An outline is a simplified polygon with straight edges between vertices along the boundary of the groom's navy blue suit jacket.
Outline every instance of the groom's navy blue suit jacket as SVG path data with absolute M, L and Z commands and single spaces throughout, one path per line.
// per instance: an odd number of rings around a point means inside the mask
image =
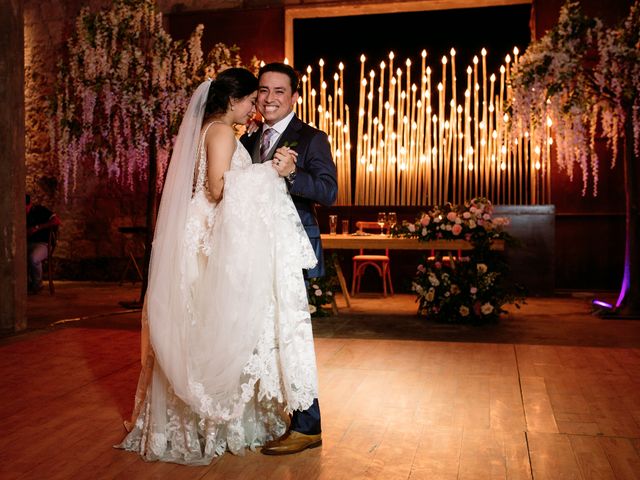
M 288 188 L 301 220 L 304 227 L 318 258 L 318 265 L 307 272 L 308 278 L 318 277 L 324 275 L 324 264 L 320 236 L 320 231 L 317 220 L 315 208 L 316 203 L 326 206 L 330 206 L 335 202 L 337 195 L 337 179 L 336 168 L 332 158 L 330 146 L 328 139 L 325 133 L 306 124 L 294 116 L 276 144 L 272 151 L 284 145 L 289 146 L 298 153 L 296 178 L 292 185 L 287 181 Z M 254 163 L 260 163 L 260 130 L 250 136 L 244 134 L 240 140 L 251 155 Z

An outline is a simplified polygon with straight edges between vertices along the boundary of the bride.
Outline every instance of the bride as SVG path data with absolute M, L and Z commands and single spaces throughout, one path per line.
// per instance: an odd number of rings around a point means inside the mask
M 303 269 L 313 267 L 317 261 L 284 182 L 270 163 L 253 164 L 250 155 L 235 137 L 234 124 L 244 124 L 254 115 L 258 81 L 248 70 L 231 67 L 198 87 L 188 106 L 175 144 L 162 197 L 153 244 L 148 287 L 142 319 L 142 364 L 131 422 L 124 422 L 129 433 L 118 447 L 139 453 L 144 459 L 190 464 L 207 464 L 228 450 L 238 455 L 278 437 L 286 431 L 288 414 L 308 408 L 318 395 L 315 357 Z M 278 155 L 296 155 L 283 146 Z

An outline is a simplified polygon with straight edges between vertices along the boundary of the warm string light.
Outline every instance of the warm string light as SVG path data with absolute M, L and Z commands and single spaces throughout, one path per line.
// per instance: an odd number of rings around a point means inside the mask
M 530 138 L 537 138 L 532 131 L 515 138 L 510 132 L 510 119 L 503 109 L 510 99 L 509 78 L 519 59 L 519 49 L 513 48 L 513 56 L 507 55 L 498 72 L 489 74 L 486 67 L 488 51 L 483 48 L 466 69 L 464 98 L 457 99 L 456 52 L 453 48 L 440 61 L 442 71 L 433 91 L 433 72 L 427 61 L 427 50 L 421 52 L 420 74 L 412 83 L 412 60 L 406 59 L 395 67 L 395 53 L 389 52 L 388 61 L 381 61 L 375 69 L 367 68 L 367 57 L 363 54 L 360 58 L 359 90 L 355 144 L 355 189 L 353 199 L 351 195 L 351 153 L 348 105 L 344 103 L 344 66 L 341 62 L 328 85 L 324 79 L 324 60 L 318 62 L 318 76 L 310 65 L 302 79 L 302 97 L 297 106 L 297 112 L 304 121 L 317 126 L 328 133 L 337 168 L 340 205 L 433 205 L 447 202 L 460 203 L 481 195 L 498 204 L 548 204 L 550 191 L 549 151 L 552 147 L 550 119 L 545 126 L 545 145 L 530 145 Z

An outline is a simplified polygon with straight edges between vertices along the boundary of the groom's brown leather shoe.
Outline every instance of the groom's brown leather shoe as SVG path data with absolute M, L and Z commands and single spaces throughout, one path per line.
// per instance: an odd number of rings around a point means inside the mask
M 313 435 L 302 434 L 302 433 L 295 431 L 290 431 L 278 439 L 267 443 L 261 450 L 261 453 L 268 455 L 284 455 L 297 453 L 309 448 L 315 448 L 322 445 L 322 441 L 321 434 Z

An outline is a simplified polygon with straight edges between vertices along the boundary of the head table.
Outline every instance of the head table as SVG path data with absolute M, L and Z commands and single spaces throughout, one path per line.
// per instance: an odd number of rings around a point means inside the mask
M 457 252 L 457 257 L 461 257 L 461 252 L 473 250 L 473 245 L 464 239 L 454 240 L 443 240 L 421 241 L 416 238 L 409 238 L 393 237 L 383 234 L 321 234 L 322 248 L 328 250 L 335 249 L 362 250 L 379 250 L 383 249 L 396 250 L 425 250 L 450 252 L 450 257 L 454 256 L 452 252 Z M 334 256 L 334 264 L 340 285 L 347 307 L 351 306 L 349 291 L 341 268 L 337 259 Z M 505 245 L 503 240 L 494 240 L 491 245 L 491 250 L 504 250 Z

